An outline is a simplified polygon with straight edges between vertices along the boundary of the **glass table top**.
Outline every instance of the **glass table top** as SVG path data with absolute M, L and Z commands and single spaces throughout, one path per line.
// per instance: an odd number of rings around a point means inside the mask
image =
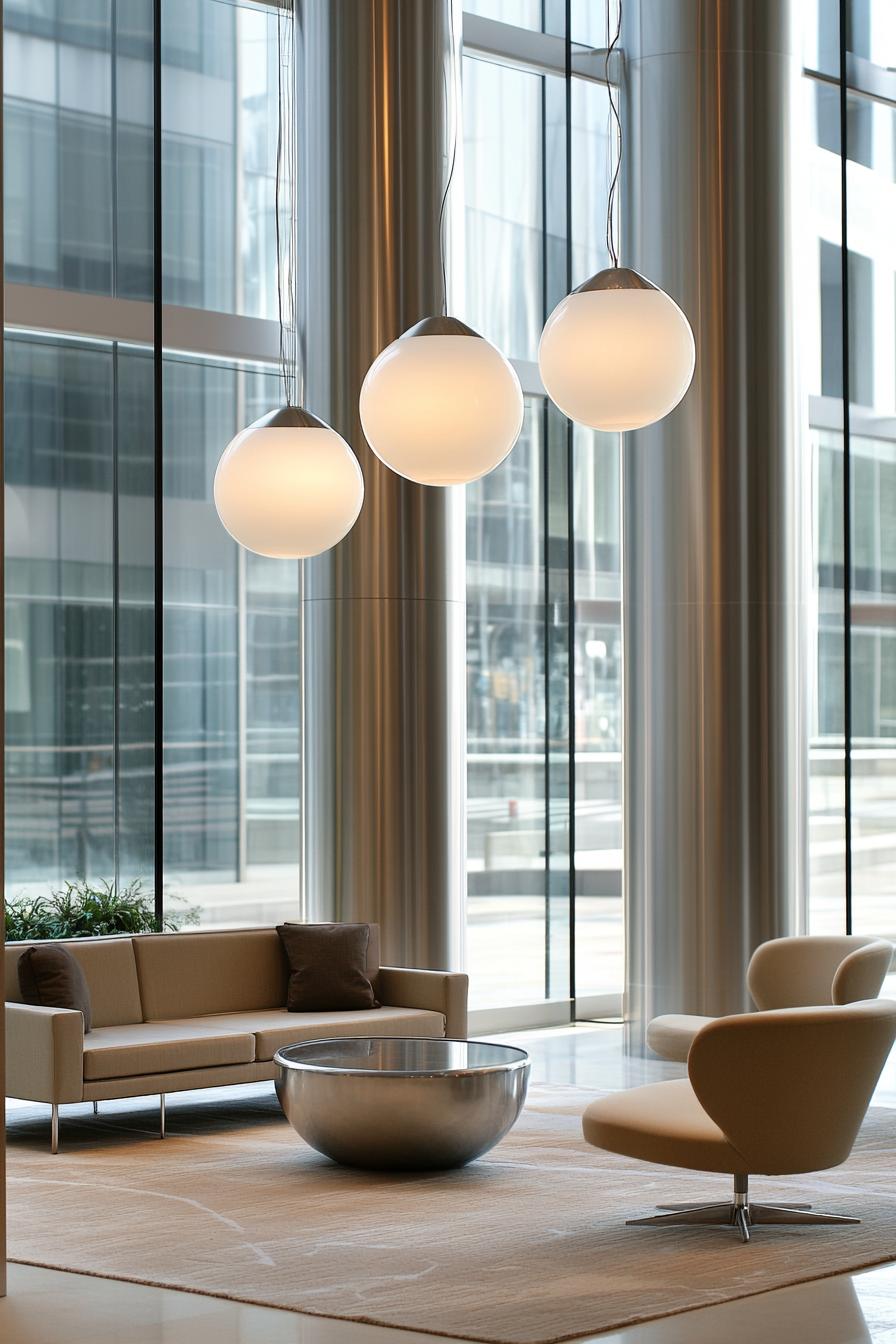
M 528 1062 L 528 1054 L 520 1048 L 484 1042 L 436 1039 L 359 1037 L 305 1042 L 287 1047 L 277 1052 L 275 1060 L 287 1067 L 320 1071 L 370 1072 L 399 1075 L 467 1073 L 521 1068 Z

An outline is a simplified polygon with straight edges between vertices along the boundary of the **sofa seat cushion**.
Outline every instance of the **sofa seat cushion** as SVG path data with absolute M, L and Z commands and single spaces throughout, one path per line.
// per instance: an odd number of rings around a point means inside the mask
M 283 1009 L 209 1016 L 198 1019 L 204 1027 L 214 1030 L 255 1033 L 255 1061 L 270 1061 L 277 1050 L 299 1041 L 351 1036 L 401 1036 L 440 1038 L 445 1035 L 445 1018 L 441 1013 L 427 1010 L 395 1007 L 383 1007 L 374 1010 L 341 1011 L 329 1013 L 295 1013 Z
M 84 1058 L 84 1080 L 91 1081 L 228 1065 L 252 1064 L 255 1057 L 255 1038 L 251 1031 L 234 1026 L 210 1025 L 201 1019 L 188 1022 L 154 1022 L 96 1029 L 85 1039 Z

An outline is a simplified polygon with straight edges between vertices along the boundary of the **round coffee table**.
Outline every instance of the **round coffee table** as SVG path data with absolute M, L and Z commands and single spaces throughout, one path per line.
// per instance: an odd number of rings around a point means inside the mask
M 284 1112 L 298 1134 L 315 1149 L 343 1165 L 375 1169 L 418 1170 L 458 1167 L 476 1159 L 496 1144 L 514 1124 L 525 1100 L 530 1066 L 527 1052 L 515 1047 L 465 1040 L 360 1037 L 322 1040 L 296 1044 L 277 1051 L 273 1059 L 281 1068 L 276 1090 Z

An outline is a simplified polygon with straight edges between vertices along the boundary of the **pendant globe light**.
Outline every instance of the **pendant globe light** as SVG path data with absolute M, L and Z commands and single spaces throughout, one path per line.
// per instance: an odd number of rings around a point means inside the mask
M 296 144 L 294 87 L 295 13 L 278 13 L 278 83 L 279 117 L 275 202 L 280 350 L 280 368 L 286 404 L 255 421 L 232 439 L 219 460 L 214 481 L 214 501 L 223 526 L 240 545 L 257 554 L 279 558 L 308 558 L 334 547 L 351 529 L 360 513 L 365 492 L 360 466 L 347 442 L 329 425 L 297 404 L 298 376 L 295 281 L 297 265 L 295 189 L 296 185 Z M 289 232 L 283 244 L 280 226 L 281 179 L 285 177 L 289 203 Z
M 365 435 L 376 456 L 399 475 L 420 484 L 444 486 L 472 482 L 496 468 L 514 446 L 522 428 L 524 409 L 521 387 L 515 371 L 498 349 L 459 320 L 446 316 L 425 318 L 388 346 L 373 363 L 364 380 L 360 396 L 360 416 Z
M 456 162 L 457 128 L 455 120 L 450 168 L 442 197 L 438 224 L 444 300 L 442 314 L 423 318 L 382 351 L 366 373 L 358 402 L 362 427 L 372 451 L 389 468 L 406 479 L 423 485 L 446 486 L 472 482 L 493 470 L 510 452 L 522 430 L 524 407 L 521 385 L 513 367 L 497 348 L 464 323 L 447 315 L 447 281 L 444 252 L 444 214 Z M 451 79 L 455 84 L 457 77 L 452 5 L 450 12 Z
M 640 428 L 664 418 L 681 401 L 691 383 L 695 365 L 695 343 L 687 317 L 669 295 L 634 270 L 619 266 L 614 227 L 615 201 L 622 156 L 622 126 L 609 75 L 609 63 L 621 32 L 622 0 L 618 0 L 617 23 L 614 38 L 609 42 L 609 4 L 608 0 L 607 89 L 616 128 L 617 159 L 608 197 L 607 249 L 613 265 L 591 277 L 560 302 L 551 314 L 543 330 L 538 353 L 539 369 L 548 394 L 562 412 L 578 423 L 596 429 L 618 432 Z

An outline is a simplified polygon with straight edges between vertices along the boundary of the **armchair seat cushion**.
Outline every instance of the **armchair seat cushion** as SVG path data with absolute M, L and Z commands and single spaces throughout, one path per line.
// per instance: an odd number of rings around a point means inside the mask
M 445 1033 L 445 1018 L 441 1013 L 419 1009 L 392 1007 L 381 1007 L 377 1009 L 310 1013 L 290 1012 L 284 1009 L 214 1015 L 193 1020 L 209 1031 L 253 1033 L 255 1042 L 255 1059 L 259 1062 L 271 1061 L 277 1050 L 299 1041 L 362 1035 L 383 1036 L 442 1037 Z
M 714 1019 L 705 1016 L 668 1014 L 653 1019 L 648 1025 L 646 1039 L 648 1047 L 664 1059 L 685 1063 L 695 1034 Z
M 220 1066 L 253 1063 L 255 1056 L 255 1038 L 251 1031 L 237 1028 L 229 1029 L 198 1020 L 190 1022 L 153 1022 L 95 1029 L 85 1040 L 84 1059 L 84 1080 L 92 1081 Z
M 688 1078 L 644 1086 L 616 1093 L 591 1103 L 583 1114 L 583 1133 L 587 1142 L 611 1152 L 663 1165 L 730 1174 L 748 1174 L 749 1167 L 701 1105 Z

